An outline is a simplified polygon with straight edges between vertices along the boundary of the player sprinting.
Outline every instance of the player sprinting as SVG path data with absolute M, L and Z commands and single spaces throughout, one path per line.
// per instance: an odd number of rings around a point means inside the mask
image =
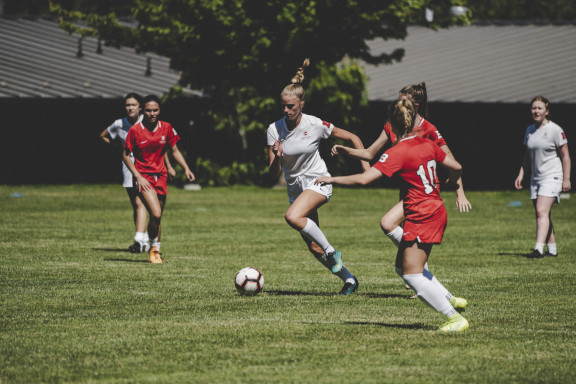
M 526 170 L 531 169 L 530 190 L 531 197 L 536 214 L 536 242 L 533 252 L 527 256 L 530 258 L 541 258 L 545 256 L 555 257 L 558 255 L 553 223 L 551 219 L 551 211 L 553 204 L 560 202 L 560 193 L 569 191 L 571 187 L 570 175 L 571 169 L 571 162 L 565 133 L 561 127 L 549 120 L 550 104 L 544 96 L 537 96 L 531 102 L 531 111 L 534 123 L 526 129 L 524 144 L 526 148 L 523 164 L 514 183 L 517 189 L 522 189 L 522 182 Z M 548 251 L 544 253 L 545 243 Z
M 267 142 L 269 146 L 269 172 L 273 178 L 278 178 L 283 170 L 286 182 L 290 206 L 285 215 L 285 219 L 291 227 L 299 232 L 312 254 L 330 271 L 344 281 L 344 285 L 339 294 L 348 295 L 357 290 L 359 285 L 358 280 L 343 264 L 341 252 L 333 247 L 319 227 L 318 208 L 328 202 L 332 194 L 332 187 L 328 185 L 315 185 L 314 180 L 321 176 L 329 176 L 326 165 L 319 152 L 319 141 L 333 137 L 351 141 L 355 148 L 363 148 L 361 141 L 357 136 L 330 123 L 302 112 L 305 102 L 305 91 L 301 84 L 304 78 L 304 68 L 310 64 L 307 58 L 303 65 L 298 71 L 291 84 L 285 87 L 281 94 L 281 105 L 285 117 L 269 125 L 267 133 Z M 364 163 L 365 170 L 369 167 L 368 163 Z
M 134 177 L 135 185 L 140 197 L 144 202 L 149 216 L 148 227 L 148 233 L 151 240 L 151 245 L 149 253 L 149 261 L 154 264 L 164 263 L 160 253 L 161 239 L 161 219 L 166 200 L 167 190 L 167 171 L 164 160 L 167 150 L 171 148 L 173 157 L 184 170 L 185 175 L 189 181 L 195 181 L 195 176 L 191 171 L 176 144 L 180 138 L 170 123 L 159 120 L 160 108 L 160 101 L 154 94 L 144 97 L 143 106 L 143 120 L 131 127 L 126 138 L 123 154 L 124 162 Z M 131 152 L 135 158 L 133 163 L 130 158 Z
M 447 317 L 448 321 L 439 328 L 442 332 L 459 332 L 468 329 L 470 323 L 458 312 L 466 309 L 467 303 L 466 299 L 454 297 L 435 277 L 431 272 L 424 268 L 434 244 L 440 244 L 447 224 L 447 214 L 436 186 L 436 166 L 441 164 L 450 170 L 448 184 L 455 184 L 461 175 L 461 165 L 431 141 L 418 136 L 415 132 L 418 122 L 416 108 L 410 100 L 405 99 L 395 102 L 390 113 L 390 120 L 392 127 L 400 141 L 385 152 L 377 163 L 369 170 L 361 174 L 338 177 L 321 176 L 314 182 L 318 185 L 336 184 L 343 185 L 366 185 L 385 175 L 390 177 L 397 173 L 401 179 L 401 191 L 404 212 L 406 217 L 403 236 L 398 249 L 395 270 L 416 293 L 419 299 Z
M 409 85 L 402 88 L 399 93 L 399 100 L 404 99 L 408 99 L 415 104 L 417 111 L 417 116 L 415 124 L 414 133 L 421 137 L 431 140 L 449 156 L 454 158 L 445 140 L 436 127 L 426 120 L 427 114 L 427 92 L 425 82 Z M 393 131 L 390 122 L 386 122 L 380 135 L 372 145 L 365 149 L 359 149 L 351 148 L 341 145 L 336 145 L 332 147 L 332 155 L 344 154 L 359 159 L 369 161 L 373 160 L 378 153 L 384 148 L 387 143 L 393 144 L 397 142 L 397 136 Z M 394 244 L 398 246 L 402 238 L 403 232 L 402 224 L 405 218 L 402 200 L 397 203 L 381 218 L 381 227 L 383 231 Z M 472 207 L 465 195 L 462 180 L 460 177 L 457 182 L 458 187 L 456 191 L 456 207 L 461 212 L 468 212 Z M 438 180 L 435 180 L 436 185 L 439 185 Z M 424 268 L 428 270 L 427 263 Z M 405 288 L 409 289 L 408 284 Z M 416 298 L 415 294 L 412 298 Z

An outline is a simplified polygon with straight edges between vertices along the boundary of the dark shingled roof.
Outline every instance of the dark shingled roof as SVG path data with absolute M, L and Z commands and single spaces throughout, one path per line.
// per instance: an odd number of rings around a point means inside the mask
M 429 101 L 436 102 L 528 103 L 534 95 L 545 95 L 552 103 L 576 103 L 576 26 L 571 24 L 565 25 L 492 25 L 457 27 L 435 31 L 422 27 L 409 27 L 406 41 L 388 40 L 375 40 L 368 43 L 373 53 L 391 52 L 396 48 L 405 48 L 405 55 L 401 63 L 377 66 L 364 65 L 369 79 L 368 89 L 370 100 L 390 101 L 396 99 L 398 91 L 405 85 L 426 81 Z
M 85 37 L 82 42 L 82 57 L 77 57 L 79 34 L 72 35 L 59 28 L 56 21 L 44 19 L 13 19 L 0 17 L 0 98 L 121 98 L 128 92 L 136 92 L 142 94 L 163 94 L 173 86 L 178 85 L 179 73 L 169 68 L 169 59 L 153 54 L 137 54 L 134 49 L 126 48 L 119 49 L 103 46 L 101 54 L 97 53 L 98 43 L 96 38 Z M 149 76 L 145 76 L 149 67 L 151 72 Z M 196 93 L 186 89 L 187 94 Z

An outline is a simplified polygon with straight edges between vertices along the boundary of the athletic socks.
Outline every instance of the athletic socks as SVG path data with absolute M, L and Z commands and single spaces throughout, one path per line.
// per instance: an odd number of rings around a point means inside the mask
M 398 247 L 402 239 L 403 235 L 403 228 L 399 226 L 397 226 L 397 227 L 388 233 L 386 233 L 386 234 L 394 244 Z
M 445 291 L 441 289 L 438 285 L 433 283 L 430 279 L 426 277 L 421 273 L 417 274 L 411 274 L 403 275 L 404 281 L 414 289 L 419 299 L 437 311 L 448 317 L 450 317 L 457 313 L 457 312 L 445 296 Z
M 544 246 L 545 244 L 543 243 L 536 243 L 534 249 L 539 251 L 541 255 L 542 254 L 544 253 L 543 248 L 544 250 Z
M 323 249 L 325 253 L 329 253 L 334 252 L 335 249 L 331 246 L 327 239 L 316 223 L 312 219 L 307 218 L 307 225 L 299 232 L 309 239 L 313 241 Z
M 557 255 L 557 248 L 556 243 L 551 243 L 547 244 L 547 249 L 549 254 L 552 255 Z

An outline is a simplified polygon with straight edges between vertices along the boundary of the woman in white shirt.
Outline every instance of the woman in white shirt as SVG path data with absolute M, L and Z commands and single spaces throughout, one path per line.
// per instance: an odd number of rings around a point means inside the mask
M 560 193 L 571 190 L 570 174 L 571 165 L 566 136 L 561 127 L 549 120 L 550 108 L 549 102 L 545 97 L 537 96 L 531 102 L 531 111 L 534 124 L 527 127 L 524 142 L 527 147 L 522 165 L 514 184 L 517 189 L 522 189 L 522 181 L 526 170 L 531 168 L 531 175 L 530 192 L 536 214 L 536 242 L 534 251 L 527 256 L 530 258 L 541 258 L 545 256 L 558 256 L 554 229 L 551 219 L 551 209 L 553 204 L 560 202 Z M 544 253 L 545 243 L 548 251 Z
M 326 165 L 319 152 L 319 140 L 333 137 L 351 141 L 355 148 L 364 148 L 358 136 L 311 115 L 303 114 L 305 94 L 302 85 L 304 68 L 310 64 L 307 58 L 304 63 L 292 80 L 292 84 L 285 87 L 281 94 L 281 105 L 285 117 L 269 125 L 267 136 L 267 142 L 269 146 L 269 173 L 277 179 L 284 170 L 290 206 L 285 215 L 286 222 L 301 234 L 311 253 L 334 274 L 344 281 L 344 285 L 339 294 L 348 296 L 358 288 L 358 279 L 350 273 L 343 264 L 341 252 L 334 248 L 320 229 L 317 209 L 329 201 L 332 193 L 331 185 L 318 186 L 314 184 L 314 180 L 322 176 L 329 176 Z M 363 167 L 366 171 L 370 165 L 363 161 Z

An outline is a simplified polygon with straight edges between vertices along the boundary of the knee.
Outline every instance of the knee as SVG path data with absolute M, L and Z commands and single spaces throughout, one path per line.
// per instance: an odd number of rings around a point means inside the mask
M 387 234 L 394 230 L 398 225 L 398 223 L 385 216 L 381 219 L 380 225 L 385 234 Z

